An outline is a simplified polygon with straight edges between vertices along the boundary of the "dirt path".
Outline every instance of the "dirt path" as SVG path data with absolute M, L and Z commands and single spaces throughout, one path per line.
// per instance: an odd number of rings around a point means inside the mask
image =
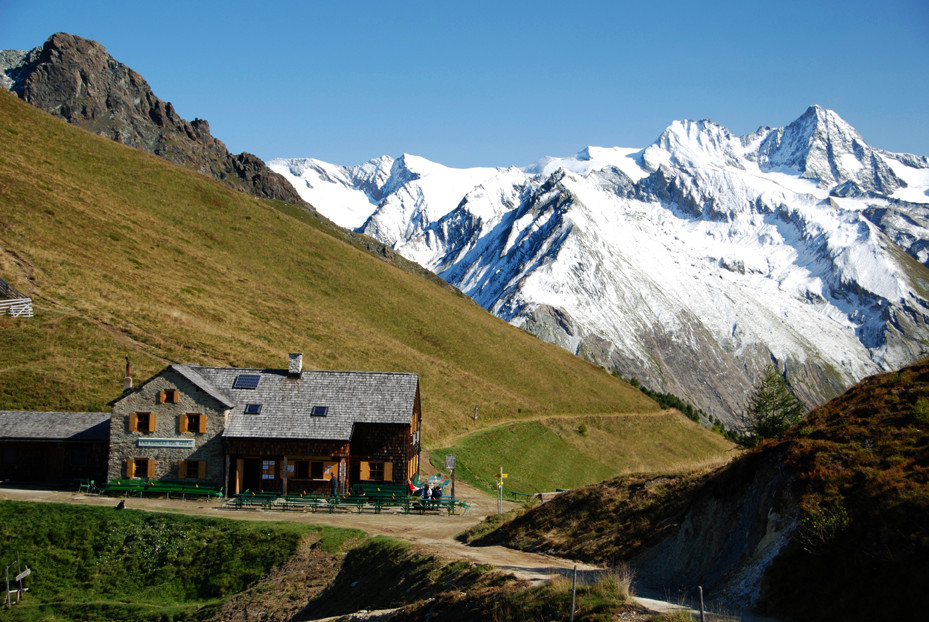
M 222 507 L 219 502 L 172 500 L 157 498 L 131 498 L 126 500 L 126 507 L 132 509 L 256 521 L 294 521 L 312 524 L 361 529 L 370 535 L 384 535 L 411 542 L 444 559 L 465 559 L 478 563 L 491 564 L 499 569 L 534 583 L 544 582 L 559 574 L 569 576 L 576 565 L 579 579 L 598 573 L 602 568 L 584 563 L 541 554 L 524 552 L 500 546 L 470 547 L 454 539 L 456 535 L 477 524 L 486 516 L 498 511 L 498 501 L 486 493 L 462 483 L 456 483 L 456 496 L 469 501 L 472 510 L 466 515 L 418 515 L 386 510 L 380 514 L 366 513 L 335 513 L 285 512 L 278 510 L 236 510 Z M 0 488 L 0 500 L 64 503 L 113 507 L 119 502 L 117 498 L 79 493 L 11 488 Z M 643 598 L 642 605 L 653 611 L 663 611 L 668 604 Z M 516 505 L 504 500 L 504 511 Z
M 467 515 L 426 514 L 420 515 L 385 510 L 379 514 L 370 513 L 342 512 L 337 513 L 285 512 L 278 510 L 238 510 L 223 508 L 219 502 L 171 500 L 159 498 L 130 498 L 126 500 L 126 508 L 257 521 L 294 521 L 314 524 L 361 529 L 370 535 L 384 535 L 414 543 L 445 559 L 466 559 L 479 563 L 487 563 L 534 582 L 546 581 L 554 574 L 571 572 L 575 562 L 555 557 L 518 551 L 500 546 L 470 547 L 454 539 L 456 535 L 477 524 L 486 516 L 497 511 L 497 501 L 483 492 L 456 482 L 457 496 L 468 500 L 472 508 Z M 115 506 L 119 498 L 70 492 L 1 488 L 0 498 L 21 501 L 66 503 L 105 506 Z M 597 567 L 577 562 L 579 573 L 597 571 Z M 505 511 L 514 504 L 505 501 Z

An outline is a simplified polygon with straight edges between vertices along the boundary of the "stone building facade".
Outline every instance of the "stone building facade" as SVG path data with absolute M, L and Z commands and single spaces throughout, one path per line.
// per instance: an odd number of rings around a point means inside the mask
M 129 389 L 111 403 L 110 448 L 107 479 L 142 478 L 154 480 L 173 480 L 221 486 L 224 478 L 224 450 L 222 438 L 227 412 L 234 405 L 227 397 L 204 388 L 202 379 L 194 378 L 189 367 L 172 365 L 136 388 Z
M 406 373 L 302 370 L 302 355 L 292 354 L 288 369 L 249 369 L 172 364 L 134 389 L 129 378 L 125 392 L 112 402 L 108 479 L 139 478 L 152 480 L 181 481 L 223 487 L 227 494 L 258 490 L 294 494 L 316 492 L 346 491 L 352 483 L 376 481 L 402 483 L 418 473 L 422 417 L 418 375 Z

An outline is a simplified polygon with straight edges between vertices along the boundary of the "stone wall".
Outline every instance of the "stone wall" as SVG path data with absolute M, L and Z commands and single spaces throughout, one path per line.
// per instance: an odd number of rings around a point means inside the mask
M 197 479 L 196 474 L 183 480 L 218 486 L 222 485 L 225 467 L 225 458 L 222 441 L 226 412 L 222 405 L 169 367 L 136 388 L 131 389 L 113 403 L 111 422 L 110 451 L 108 469 L 108 477 L 110 481 L 127 477 L 127 460 L 154 459 L 155 465 L 152 480 L 179 480 L 178 463 L 183 460 L 206 461 L 206 472 L 203 479 Z M 129 426 L 132 415 L 141 412 L 153 413 L 155 418 L 154 431 L 132 431 Z M 193 412 L 206 417 L 205 431 L 183 432 L 179 428 L 182 417 Z M 159 396 L 163 392 L 177 390 L 177 400 L 160 401 Z M 149 447 L 145 443 L 158 443 L 168 445 L 188 444 L 192 440 L 193 447 Z M 145 472 L 135 475 L 146 480 Z

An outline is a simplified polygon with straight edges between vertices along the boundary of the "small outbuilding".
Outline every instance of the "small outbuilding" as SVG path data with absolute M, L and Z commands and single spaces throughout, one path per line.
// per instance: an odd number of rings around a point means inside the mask
M 59 485 L 73 482 L 80 479 L 92 479 L 103 482 L 106 478 L 109 449 L 110 413 L 0 411 L 0 480 L 12 483 L 40 483 Z

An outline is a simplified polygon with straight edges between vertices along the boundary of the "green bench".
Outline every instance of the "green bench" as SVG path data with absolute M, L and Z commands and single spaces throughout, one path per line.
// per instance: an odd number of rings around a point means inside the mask
M 211 500 L 222 497 L 222 487 L 206 486 L 201 486 L 197 484 L 177 482 L 167 482 L 158 481 L 154 482 L 150 482 L 149 486 L 144 489 L 143 494 L 152 495 L 163 495 L 167 498 L 178 497 L 182 499 L 193 498 L 206 498 Z
M 352 496 L 366 496 L 370 498 L 376 497 L 381 498 L 405 498 L 410 497 L 410 492 L 407 484 L 363 483 L 353 485 L 351 491 Z
M 309 509 L 315 513 L 320 508 L 324 509 L 329 508 L 329 497 L 321 495 L 283 495 L 277 499 L 278 502 L 276 506 L 284 510 L 305 510 Z
M 415 500 L 409 506 L 408 512 L 416 512 L 423 514 L 428 511 L 437 511 L 445 510 L 449 516 L 455 514 L 460 510 L 463 515 L 470 510 L 470 506 L 467 502 L 451 497 L 443 497 L 437 500 Z
M 523 502 L 528 500 L 535 496 L 535 493 L 525 493 L 513 490 L 508 491 L 514 501 Z
M 396 507 L 402 509 L 405 513 L 409 513 L 410 505 L 416 500 L 408 496 L 406 497 L 376 497 L 369 499 L 369 503 L 373 508 L 375 513 L 380 513 L 383 508 Z
M 348 496 L 327 497 L 327 501 L 330 513 L 332 513 L 337 509 L 343 508 L 347 510 L 355 509 L 359 513 L 361 513 L 363 509 L 371 500 L 363 496 L 354 496 L 350 495 Z
M 269 510 L 276 500 L 281 497 L 280 493 L 274 492 L 253 492 L 246 490 L 245 492 L 237 494 L 230 498 L 228 503 L 236 509 L 240 509 L 244 507 L 263 507 Z
M 108 482 L 101 487 L 101 494 L 109 495 L 114 494 L 121 495 L 125 497 L 134 496 L 141 497 L 147 485 L 146 481 L 134 479 L 121 479 Z
M 176 482 L 148 481 L 136 479 L 121 479 L 108 482 L 98 489 L 101 494 L 129 496 L 162 495 L 167 498 L 178 497 L 183 499 L 192 498 L 204 498 L 213 499 L 222 497 L 222 487 L 200 486 L 199 484 Z M 91 486 L 95 488 L 92 480 L 85 486 L 82 482 L 80 490 L 91 490 Z

